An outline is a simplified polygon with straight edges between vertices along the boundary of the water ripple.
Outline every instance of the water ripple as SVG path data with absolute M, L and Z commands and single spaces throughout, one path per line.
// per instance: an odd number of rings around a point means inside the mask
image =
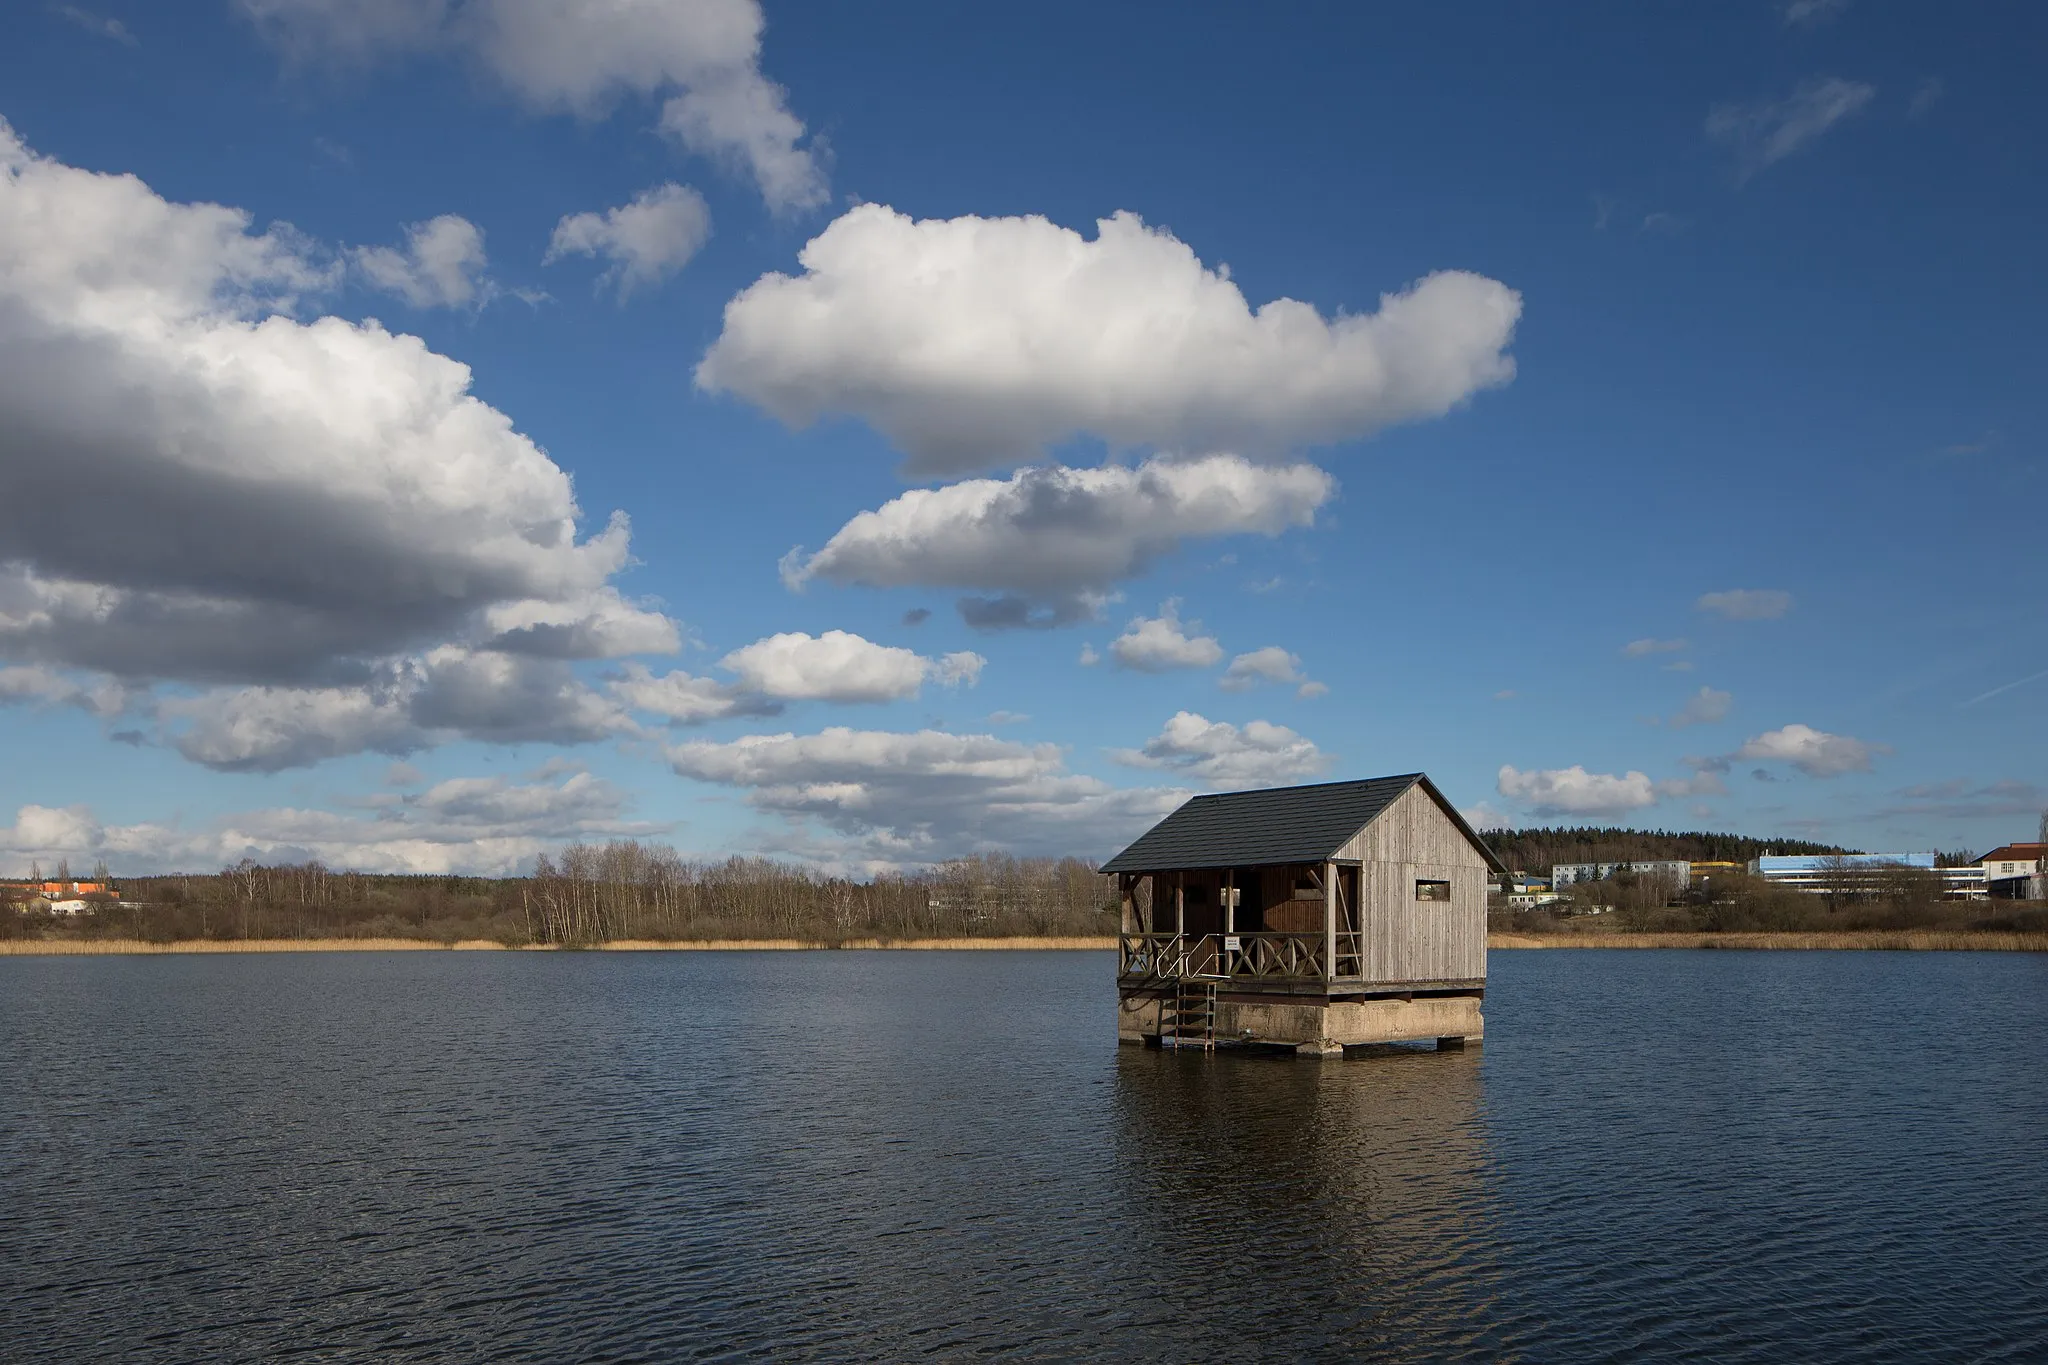
M 1096 954 L 351 955 L 222 959 L 0 959 L 0 1355 L 9 1360 L 872 1360 L 998 1358 L 2030 1360 L 2048 1356 L 2048 1068 L 2048 963 L 2024 955 L 1584 953 L 1496 954 L 1484 1052 L 1390 1050 L 1340 1063 L 1116 1050 L 1106 961 Z

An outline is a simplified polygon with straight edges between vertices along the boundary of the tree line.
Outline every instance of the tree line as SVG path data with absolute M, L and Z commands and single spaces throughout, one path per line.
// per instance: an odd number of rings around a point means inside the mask
M 1583 826 L 1485 830 L 1480 835 L 1509 868 L 1543 874 L 1557 864 L 1664 861 L 1745 862 L 1765 854 L 1822 855 L 1850 852 L 1838 846 L 1793 839 L 1764 839 L 1714 832 L 1641 831 L 1614 827 Z
M 1489 927 L 1498 931 L 1542 933 L 1609 925 L 1631 932 L 1801 932 L 1920 929 L 2048 931 L 2048 909 L 2027 903 L 1950 899 L 1937 872 L 1900 864 L 1868 866 L 1840 854 L 1822 855 L 1815 891 L 1805 891 L 1732 870 L 1694 881 L 1683 890 L 1655 872 L 1619 869 L 1606 879 L 1576 883 L 1562 890 L 1562 899 L 1530 910 L 1508 909 L 1499 895 L 1489 898 Z
M 269 866 L 248 860 L 214 873 L 132 878 L 121 883 L 121 898 L 88 898 L 89 910 L 73 918 L 0 913 L 0 933 L 137 938 L 146 940 L 398 937 L 448 942 L 467 940 L 575 945 L 621 939 L 790 938 L 831 941 L 853 938 L 1098 935 L 1117 931 L 1116 884 L 1084 860 L 976 855 L 920 872 L 857 880 L 762 858 L 690 861 L 666 845 L 619 839 L 602 845 L 577 844 L 538 858 L 530 876 L 505 878 L 369 874 L 329 869 L 318 862 Z

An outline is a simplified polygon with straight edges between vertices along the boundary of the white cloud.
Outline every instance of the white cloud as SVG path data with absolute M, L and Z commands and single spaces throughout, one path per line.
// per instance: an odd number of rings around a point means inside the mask
M 974 685 L 987 661 L 979 654 L 961 651 L 932 659 L 900 647 L 882 646 L 850 632 L 831 630 L 815 637 L 803 632 L 779 633 L 726 655 L 719 666 L 737 674 L 743 688 L 775 699 L 847 702 L 885 702 L 916 697 L 927 680 L 947 686 Z
M 817 150 L 802 145 L 806 128 L 787 108 L 786 92 L 758 69 L 764 18 L 757 0 L 350 0 L 235 0 L 265 35 L 296 59 L 365 62 L 387 54 L 440 49 L 465 52 L 529 108 L 597 119 L 627 97 L 663 99 L 660 127 L 694 151 L 735 166 L 753 178 L 769 205 L 779 210 L 814 207 L 827 197 L 825 175 Z
M 1219 686 L 1228 691 L 1249 691 L 1263 682 L 1296 685 L 1298 696 L 1306 699 L 1327 694 L 1328 688 L 1325 684 L 1307 679 L 1300 671 L 1300 658 L 1279 646 L 1268 646 L 1235 656 L 1219 681 Z
M 110 680 L 102 679 L 81 680 L 42 665 L 0 667 L 0 705 L 20 704 L 76 707 L 103 718 L 119 715 L 128 709 L 134 699 L 130 690 Z
M 1114 790 L 1098 779 L 1067 774 L 1059 747 L 927 730 L 911 733 L 861 731 L 836 726 L 812 735 L 752 735 L 724 743 L 706 741 L 671 746 L 667 756 L 678 775 L 745 790 L 751 807 L 786 818 L 798 830 L 814 821 L 853 843 L 851 850 L 872 867 L 930 862 L 983 849 L 1106 856 L 1183 801 L 1188 793 L 1179 789 Z
M 605 659 L 637 654 L 670 654 L 678 651 L 682 642 L 676 622 L 651 606 L 629 602 L 609 585 L 565 600 L 527 599 L 491 604 L 480 615 L 485 642 L 490 648 L 538 657 L 565 659 Z
M 1850 0 L 1785 0 L 1781 12 L 1783 21 L 1787 26 L 1816 27 L 1841 14 L 1849 7 Z
M 1003 725 L 1020 724 L 1028 722 L 1031 718 L 1028 714 L 1004 710 L 997 710 L 989 714 L 986 722 L 992 725 Z
M 1101 657 L 1091 644 L 1083 643 L 1078 656 L 1078 662 L 1081 667 L 1092 667 L 1099 664 Z
M 677 272 L 708 240 L 711 225 L 708 207 L 698 191 L 670 182 L 644 191 L 629 203 L 600 213 L 584 212 L 563 217 L 556 226 L 544 263 L 551 263 L 571 254 L 607 257 L 611 263 L 599 281 L 614 286 L 621 303 L 637 288 L 654 284 Z
M 1291 782 L 1323 772 L 1330 761 L 1312 742 L 1286 727 L 1255 719 L 1242 727 L 1211 721 L 1196 713 L 1180 711 L 1167 721 L 1160 734 L 1147 741 L 1139 750 L 1111 750 L 1111 758 L 1128 766 L 1169 770 L 1219 788 L 1257 787 Z
M 1483 801 L 1473 805 L 1459 808 L 1459 813 L 1474 830 L 1481 831 L 1514 828 L 1515 822 L 1509 815 L 1490 803 Z
M 1637 658 L 1651 656 L 1656 654 L 1681 651 L 1689 647 L 1689 642 L 1684 639 L 1661 640 L 1654 638 L 1642 638 L 1629 642 L 1622 651 L 1626 657 Z
M 971 624 L 986 628 L 1057 624 L 1093 618 L 1118 582 L 1131 578 L 1190 538 L 1253 533 L 1271 536 L 1313 522 L 1315 513 L 1336 492 L 1334 479 L 1313 465 L 1261 466 L 1228 454 L 1189 460 L 1149 459 L 1136 466 L 1027 468 L 1006 479 L 979 479 L 903 493 L 877 510 L 857 514 L 812 556 L 795 550 L 784 562 L 785 581 L 795 589 L 812 578 L 871 587 L 924 586 L 965 588 L 992 594 L 961 601 L 961 612 Z
M 782 710 L 780 704 L 747 692 L 739 686 L 675 670 L 657 677 L 644 664 L 626 663 L 618 676 L 609 681 L 606 691 L 624 708 L 650 713 L 677 724 L 696 724 L 736 716 L 777 714 Z
M 1734 589 L 1703 594 L 1696 601 L 1697 608 L 1732 620 L 1776 619 L 1785 616 L 1793 606 L 1793 596 L 1788 592 L 1776 589 Z
M 49 6 L 52 12 L 87 32 L 131 47 L 138 46 L 136 37 L 121 20 L 100 15 L 70 3 L 59 3 Z
M 254 686 L 165 703 L 184 750 L 228 766 L 268 766 L 357 744 L 397 752 L 425 737 L 596 734 L 611 728 L 560 659 L 674 649 L 675 624 L 621 598 L 609 580 L 629 563 L 625 517 L 583 540 L 569 477 L 500 413 L 469 394 L 470 370 L 374 323 L 296 319 L 291 311 L 338 281 L 313 248 L 285 227 L 254 235 L 246 214 L 222 206 L 170 204 L 132 177 L 95 174 L 36 157 L 0 122 L 0 504 L 30 507 L 90 506 L 93 535 L 21 537 L 0 549 L 0 657 L 146 688 L 157 682 Z M 538 709 L 523 719 L 505 710 L 522 699 Z
M 723 331 L 696 372 L 701 388 L 742 396 L 794 427 L 837 413 L 857 415 L 891 438 L 917 475 L 954 474 L 1026 460 L 1061 439 L 1086 432 L 1119 447 L 1272 453 L 1359 437 L 1388 425 L 1442 415 L 1479 391 L 1511 380 L 1515 366 L 1505 352 L 1521 309 L 1520 295 L 1494 280 L 1463 272 L 1439 272 L 1381 300 L 1377 312 L 1323 318 L 1311 305 L 1282 298 L 1253 311 L 1224 269 L 1207 267 L 1181 241 L 1125 212 L 1101 221 L 1094 241 L 1039 217 L 914 220 L 880 204 L 849 210 L 803 249 L 801 276 L 767 274 L 727 304 Z
M 272 772 L 365 751 L 401 756 L 464 737 L 487 743 L 580 744 L 633 733 L 636 727 L 617 701 L 586 686 L 561 661 L 447 646 L 387 666 L 369 683 L 347 686 L 218 688 L 197 696 L 167 699 L 155 707 L 163 737 L 188 759 L 219 770 Z
M 1693 725 L 1718 722 L 1726 718 L 1732 706 L 1732 693 L 1702 686 L 1670 720 L 1669 724 L 1672 729 L 1686 728 Z
M 0 856 L 22 865 L 35 858 L 47 866 L 64 857 L 79 865 L 103 856 L 118 878 L 173 871 L 206 871 L 249 857 L 262 862 L 301 862 L 315 858 L 333 868 L 385 873 L 502 875 L 525 870 L 539 852 L 571 840 L 638 836 L 661 828 L 623 818 L 629 800 L 619 789 L 586 773 L 556 783 L 521 784 L 502 777 L 453 779 L 379 807 L 369 816 L 290 808 L 243 812 L 192 828 L 160 824 L 108 825 L 86 807 L 22 806 L 10 826 L 0 826 Z
M 1738 179 L 1745 179 L 1811 144 L 1834 125 L 1864 109 L 1876 94 L 1873 86 L 1832 77 L 1803 80 L 1785 99 L 1726 103 L 1713 106 L 1704 126 L 1709 137 L 1730 147 L 1736 155 Z
M 1831 734 L 1802 724 L 1791 724 L 1749 739 L 1732 757 L 1737 760 L 1782 761 L 1811 777 L 1824 778 L 1870 770 L 1874 755 L 1887 751 L 1885 747 L 1850 737 Z
M 1919 82 L 1909 100 L 1907 112 L 1908 118 L 1917 120 L 1931 112 L 1944 96 L 1945 84 L 1940 77 L 1926 77 Z
M 1121 635 L 1112 640 L 1108 648 L 1109 656 L 1118 667 L 1153 673 L 1177 669 L 1210 667 L 1221 660 L 1224 652 L 1217 640 L 1210 636 L 1186 633 L 1178 615 L 1179 599 L 1170 599 L 1162 604 L 1156 618 L 1134 617 Z M 1201 629 L 1200 622 L 1189 622 L 1186 629 L 1198 633 Z
M 496 290 L 484 274 L 487 264 L 482 231 L 466 219 L 456 215 L 445 215 L 407 226 L 405 247 L 356 247 L 349 254 L 355 268 L 373 287 L 401 298 L 415 308 L 460 307 L 488 302 Z
M 1560 769 L 1522 771 L 1504 764 L 1498 773 L 1497 788 L 1502 796 L 1527 804 L 1540 815 L 1616 815 L 1654 805 L 1660 797 L 1655 785 L 1646 774 L 1633 770 L 1621 775 L 1590 773 L 1581 765 Z

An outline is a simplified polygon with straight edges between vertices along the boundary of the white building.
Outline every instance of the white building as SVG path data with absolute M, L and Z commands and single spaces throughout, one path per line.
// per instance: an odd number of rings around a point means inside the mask
M 1659 860 L 1655 861 L 1626 861 L 1554 865 L 1550 878 L 1554 890 L 1561 891 L 1573 884 L 1607 879 L 1620 874 L 1629 874 L 1640 878 L 1661 880 L 1670 884 L 1674 894 L 1687 890 L 1691 882 L 1692 863 L 1684 860 Z
M 2048 843 L 2019 843 L 2002 846 L 1984 855 L 1978 865 L 1986 894 L 2001 899 L 2048 899 Z
M 1748 867 L 1752 876 L 1811 895 L 1860 890 L 1864 885 L 1878 883 L 1886 872 L 1904 868 L 1938 875 L 1946 897 L 1977 900 L 1985 895 L 1983 874 L 1979 867 L 1937 868 L 1934 853 L 1903 853 L 1767 856 L 1753 859 Z

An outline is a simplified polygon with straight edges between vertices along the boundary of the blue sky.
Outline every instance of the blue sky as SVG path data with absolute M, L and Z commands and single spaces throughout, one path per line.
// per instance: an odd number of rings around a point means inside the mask
M 0 596 L 0 862 L 108 859 L 117 872 L 313 856 L 366 869 L 507 869 L 566 839 L 645 835 L 701 856 L 756 851 L 866 871 L 994 848 L 1104 856 L 1192 791 L 1424 769 L 1481 820 L 1776 832 L 1880 849 L 1983 848 L 2029 833 L 2048 798 L 2048 474 L 2043 463 L 2038 55 L 2048 23 L 2032 6 L 1884 7 L 1864 0 L 1527 6 L 962 6 L 218 0 L 167 10 L 109 3 L 11 6 L 0 34 L 0 485 L 9 514 Z

